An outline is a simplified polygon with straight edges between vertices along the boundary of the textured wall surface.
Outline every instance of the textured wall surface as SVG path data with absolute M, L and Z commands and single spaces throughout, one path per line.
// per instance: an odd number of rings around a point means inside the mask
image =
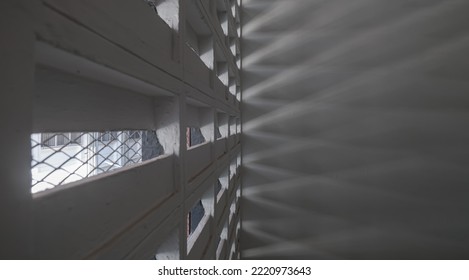
M 239 1 L 225 0 L 103 1 L 83 0 L 2 0 L 0 5 L 0 131 L 3 135 L 0 144 L 0 259 L 192 259 L 239 259 L 240 217 L 239 213 L 241 148 L 240 138 L 239 65 Z M 116 148 L 117 143 L 92 148 L 83 138 L 82 146 L 66 147 L 54 139 L 54 153 L 49 149 L 41 151 L 39 133 L 65 134 L 82 132 L 129 131 L 146 131 L 142 137 L 142 158 L 150 160 L 122 168 L 114 156 L 125 158 L 140 149 L 139 145 L 126 141 L 109 156 L 110 147 Z M 78 166 L 94 154 L 98 154 L 98 161 L 113 164 L 111 172 L 63 184 L 57 182 L 80 176 Z M 188 231 L 188 214 L 200 200 L 204 209 Z M 35 169 L 43 169 L 35 160 L 40 151 L 48 153 L 45 171 L 37 177 Z M 37 192 L 31 187 L 41 180 L 49 181 L 56 187 Z M 196 127 L 199 133 L 193 133 L 193 146 L 187 148 L 186 127 Z M 193 38 L 202 43 L 199 53 L 195 53 L 188 44 Z M 158 2 L 157 12 L 147 2 Z M 227 78 L 225 84 L 217 76 L 223 74 Z M 216 137 L 216 128 L 220 129 L 221 137 Z M 220 178 L 221 188 L 214 188 Z M 190 34 L 189 25 L 196 34 Z M 216 69 L 221 63 L 224 69 Z
M 433 0 L 245 0 L 243 10 L 243 194 L 242 211 L 243 215 L 242 258 L 350 259 L 469 258 L 469 55 L 469 2 L 464 0 L 437 1 Z

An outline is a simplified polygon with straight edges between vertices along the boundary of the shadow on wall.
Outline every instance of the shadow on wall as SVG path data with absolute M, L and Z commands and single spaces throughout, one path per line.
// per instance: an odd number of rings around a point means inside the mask
M 243 8 L 243 206 L 242 258 L 250 259 L 469 259 L 469 129 L 469 61 L 466 56 L 469 45 L 469 1 L 345 0 L 318 1 L 244 0 Z

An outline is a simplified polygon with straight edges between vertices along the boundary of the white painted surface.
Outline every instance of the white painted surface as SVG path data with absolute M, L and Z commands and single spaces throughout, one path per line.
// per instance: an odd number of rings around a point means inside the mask
M 197 54 L 187 46 L 185 46 L 184 51 L 185 64 L 184 71 L 184 78 L 192 84 L 198 89 L 204 92 L 211 92 L 211 87 L 210 82 L 212 73 L 210 69 L 206 66 Z
M 154 113 L 153 98 L 139 93 L 95 82 L 54 70 L 41 67 L 37 67 L 35 76 L 33 128 L 33 132 L 58 131 L 70 131 L 71 127 L 75 131 L 92 131 L 136 129 L 154 129 L 155 125 L 153 117 Z
M 190 180 L 204 170 L 211 162 L 210 153 L 211 143 L 204 143 L 199 145 L 192 147 L 187 151 L 187 176 Z
M 147 163 L 142 163 L 135 167 L 123 168 L 124 170 L 99 175 L 39 193 L 34 197 L 35 231 L 36 250 L 40 251 L 41 258 L 53 259 L 78 258 L 88 255 L 95 249 L 137 221 L 150 209 L 168 197 L 174 192 L 173 185 L 173 156 L 157 159 Z
M 88 29 L 95 33 L 100 34 L 107 40 L 127 50 L 140 57 L 148 63 L 157 66 L 170 73 L 175 73 L 175 66 L 170 59 L 172 56 L 172 32 L 169 26 L 159 17 L 142 1 L 137 1 L 134 3 L 122 0 L 106 0 L 97 2 L 90 0 L 69 1 L 53 0 L 45 0 L 45 4 L 52 9 L 65 15 L 72 20 L 78 21 Z
M 206 187 L 203 182 L 214 182 L 218 167 L 229 165 L 228 160 L 240 152 L 239 145 L 227 150 L 224 156 L 215 158 L 214 147 L 215 111 L 239 117 L 239 104 L 225 98 L 226 87 L 214 87 L 215 74 L 197 57 L 186 55 L 184 24 L 185 20 L 184 8 L 179 16 L 178 26 L 172 29 L 141 1 L 63 1 L 49 0 L 32 4 L 9 0 L 1 2 L 2 38 L 8 38 L 1 48 L 7 62 L 2 70 L 8 82 L 2 83 L 9 103 L 2 103 L 2 120 L 16 120 L 2 125 L 2 129 L 10 135 L 1 155 L 12 165 L 7 174 L 0 176 L 7 181 L 2 190 L 2 213 L 14 213 L 14 217 L 1 215 L 2 225 L 11 230 L 2 230 L 2 256 L 23 258 L 30 257 L 41 259 L 53 258 L 144 259 L 154 256 L 162 241 L 177 228 L 180 258 L 188 258 L 185 238 L 187 201 L 202 197 L 201 189 Z M 87 179 L 37 195 L 31 201 L 30 186 L 30 137 L 32 132 L 63 130 L 67 131 L 119 129 L 155 128 L 168 156 L 113 173 Z M 185 127 L 189 117 L 185 108 L 189 98 L 209 109 L 200 117 L 202 127 L 210 142 L 187 152 L 185 140 Z M 215 258 L 214 226 L 206 226 L 190 257 Z M 212 42 L 223 43 L 225 38 L 214 31 L 214 2 L 204 1 L 201 10 L 208 25 L 208 32 L 213 32 Z M 44 66 L 65 72 L 67 77 L 61 85 L 47 73 L 41 71 Z M 33 72 L 35 67 L 39 64 L 35 86 Z M 230 55 L 229 50 L 223 45 L 223 54 Z M 208 218 L 213 221 L 213 210 Z M 230 67 L 236 67 L 230 58 Z
M 220 138 L 222 139 L 217 139 L 215 143 L 214 142 L 215 148 L 215 153 L 217 159 L 226 153 L 226 145 L 227 139 L 225 138 Z

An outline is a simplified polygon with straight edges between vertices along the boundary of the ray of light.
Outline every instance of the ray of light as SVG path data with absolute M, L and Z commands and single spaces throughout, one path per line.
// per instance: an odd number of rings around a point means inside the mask
M 338 258 L 346 258 L 348 257 L 321 250 L 326 246 L 334 248 L 339 251 L 343 245 L 351 242 L 355 243 L 359 240 L 367 240 L 371 236 L 377 236 L 375 235 L 386 236 L 388 240 L 405 238 L 415 240 L 422 244 L 429 244 L 436 247 L 448 247 L 456 249 L 460 246 L 460 243 L 449 238 L 444 238 L 434 234 L 413 229 L 405 228 L 401 226 L 392 225 L 385 223 L 376 223 L 372 225 L 362 225 L 349 228 L 336 230 L 332 232 L 294 239 L 288 239 L 279 237 L 264 230 L 258 229 L 260 225 L 252 221 L 246 225 L 246 232 L 255 236 L 266 238 L 274 243 L 262 246 L 246 249 L 243 253 L 244 256 L 250 258 L 280 254 L 286 256 L 291 255 L 300 255 L 304 253 L 311 255 L 303 250 L 313 250 L 320 255 L 321 259 Z M 284 249 L 291 253 L 283 254 Z
M 275 1 L 275 4 L 269 1 L 268 5 L 268 9 L 264 9 L 264 11 L 254 19 L 244 24 L 243 29 L 243 37 L 248 35 L 256 30 L 261 27 L 271 23 L 283 15 L 288 14 L 293 14 L 296 12 L 295 5 L 290 5 L 289 1 Z M 250 1 L 248 2 L 243 2 L 243 8 L 246 10 L 252 9 L 255 4 L 257 9 L 259 4 L 256 4 L 256 1 Z
M 298 117 L 309 112 L 314 108 L 320 106 L 325 106 L 318 101 L 323 102 L 337 98 L 347 98 L 343 94 L 348 92 L 349 89 L 363 82 L 385 75 L 391 75 L 392 73 L 391 69 L 406 68 L 413 66 L 417 66 L 424 59 L 443 52 L 450 52 L 466 46 L 469 42 L 469 35 L 457 38 L 453 40 L 441 43 L 440 45 L 420 54 L 411 60 L 401 61 L 392 66 L 387 67 L 381 71 L 376 70 L 365 71 L 351 79 L 333 86 L 304 99 L 296 101 L 279 109 L 272 111 L 257 118 L 247 121 L 243 126 L 243 131 L 249 131 L 265 124 L 277 121 L 280 119 L 284 120 L 293 117 Z M 400 74 L 397 70 L 396 74 Z
M 467 63 L 460 62 L 469 43 L 469 35 L 462 10 L 468 7 L 465 1 L 388 2 L 384 0 L 324 1 L 307 17 L 300 9 L 315 5 L 295 5 L 298 19 L 280 14 L 275 8 L 284 6 L 281 1 L 273 1 L 271 9 L 249 22 L 245 40 L 248 51 L 244 52 L 243 125 L 243 199 L 244 207 L 243 232 L 248 243 L 243 249 L 243 258 L 306 257 L 310 258 L 411 257 L 428 253 L 434 256 L 467 255 L 462 248 L 469 248 L 465 234 L 469 227 L 461 224 L 468 211 L 465 187 L 468 178 L 465 140 L 469 139 L 463 131 L 469 115 L 465 107 L 468 100 L 463 94 L 467 87 Z
M 440 4 L 428 7 L 407 15 L 403 18 L 397 18 L 394 22 L 384 25 L 380 25 L 375 28 L 359 34 L 351 38 L 347 38 L 342 42 L 318 55 L 313 56 L 308 60 L 302 63 L 302 65 L 294 67 L 290 67 L 279 73 L 269 78 L 254 86 L 244 89 L 243 94 L 243 100 L 247 100 L 253 97 L 268 91 L 270 89 L 288 84 L 291 84 L 307 76 L 310 71 L 327 62 L 344 53 L 352 48 L 356 47 L 372 38 L 389 32 L 397 29 L 402 28 L 421 20 L 433 14 L 441 13 L 443 9 L 448 8 L 444 1 L 440 3 Z M 390 67 L 387 64 L 387 69 Z M 243 63 L 243 69 L 245 66 Z M 366 73 L 369 75 L 372 73 Z
M 337 178 L 343 178 L 352 177 L 355 175 L 379 173 L 387 172 L 391 170 L 409 169 L 420 165 L 424 162 L 430 164 L 427 159 L 422 159 L 417 156 L 411 157 L 395 159 L 383 162 L 353 166 L 333 172 L 322 173 L 321 175 L 309 175 L 297 176 L 260 185 L 252 185 L 243 189 L 243 194 L 246 198 L 253 199 L 256 194 L 269 193 L 276 190 L 297 191 L 296 188 L 319 186 L 326 184 L 330 187 L 335 187 L 336 191 L 348 189 L 353 189 L 357 192 L 361 192 L 370 196 L 374 196 L 377 199 L 392 199 L 417 205 L 435 206 L 440 205 L 448 205 L 449 202 L 439 198 L 433 199 L 423 197 L 420 195 L 403 193 L 397 190 L 379 188 L 354 184 Z M 281 172 L 287 174 L 292 174 L 293 172 L 289 170 L 282 170 L 281 168 L 251 163 L 243 167 L 247 170 L 254 168 L 258 169 L 261 168 L 265 170 L 274 170 L 276 174 Z M 464 167 L 452 164 L 446 164 L 435 160 L 434 164 L 440 167 L 445 166 L 452 169 L 458 169 L 462 172 L 465 172 Z M 453 204 L 454 207 L 459 207 L 458 204 Z
M 272 40 L 267 46 L 259 49 L 243 58 L 243 66 L 247 68 L 264 58 L 282 54 L 287 52 L 316 38 L 320 38 L 326 35 L 321 29 L 325 26 L 339 20 L 343 17 L 352 12 L 356 12 L 363 9 L 363 6 L 367 0 L 361 0 L 359 1 L 347 1 L 342 4 L 342 9 L 336 9 L 333 7 L 328 7 L 321 9 L 321 13 L 327 14 L 327 17 L 320 17 L 314 16 L 309 18 L 298 26 L 296 26 L 296 30 L 289 30 L 275 35 L 276 39 Z M 317 1 L 312 1 L 305 7 L 301 6 L 289 5 L 291 7 L 295 7 L 300 10 L 293 10 L 293 15 L 305 10 L 312 10 L 316 9 L 315 5 L 324 3 Z M 248 39 L 250 34 L 257 30 L 254 28 L 250 28 L 243 34 L 243 38 Z M 268 21 L 264 21 L 265 24 L 272 23 Z M 278 21 L 277 17 L 273 18 L 273 20 Z M 258 29 L 262 25 L 257 25 Z

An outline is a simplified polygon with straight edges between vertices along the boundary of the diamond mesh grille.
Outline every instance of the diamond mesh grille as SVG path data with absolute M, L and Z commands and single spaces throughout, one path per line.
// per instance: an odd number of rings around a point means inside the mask
M 44 133 L 32 134 L 31 138 L 32 148 L 32 189 L 33 193 L 113 170 L 147 160 L 163 154 L 163 149 L 159 142 L 155 131 L 128 130 L 123 131 L 88 132 L 84 133 L 75 132 L 57 133 Z

